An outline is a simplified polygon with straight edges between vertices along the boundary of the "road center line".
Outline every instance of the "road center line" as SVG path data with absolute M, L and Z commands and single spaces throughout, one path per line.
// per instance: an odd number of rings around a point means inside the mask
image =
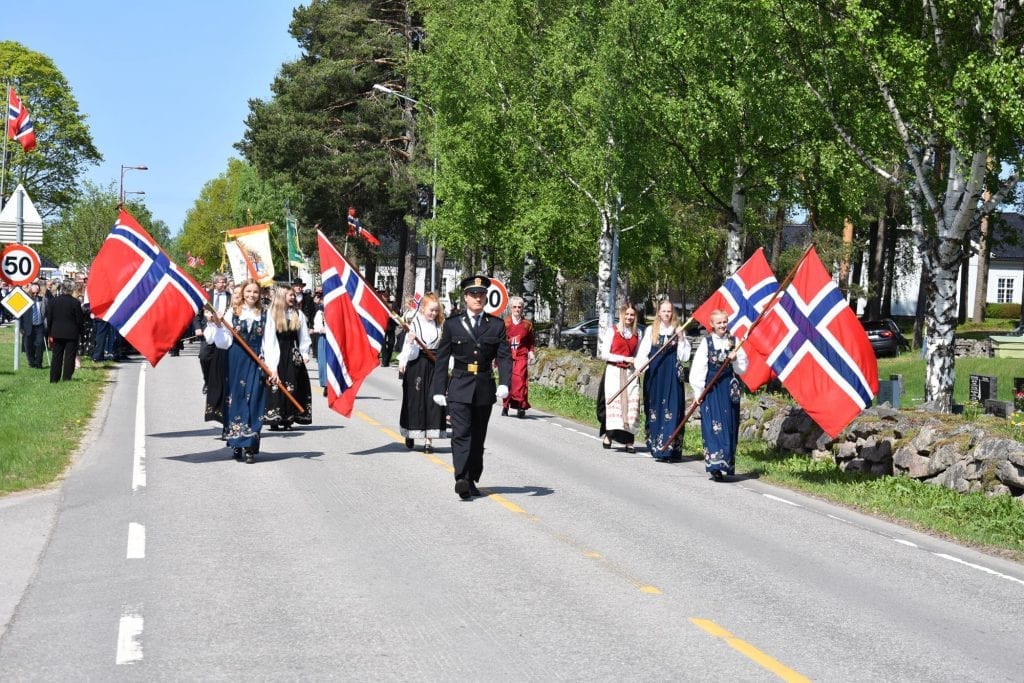
M 143 617 L 139 611 L 125 607 L 120 619 L 117 642 L 116 664 L 120 665 L 143 660 L 141 637 L 143 630 Z
M 139 523 L 129 522 L 126 559 L 145 559 L 145 544 L 146 540 L 145 533 L 145 526 Z
M 738 638 L 712 621 L 696 618 L 690 618 L 689 621 L 712 636 L 723 640 L 731 647 L 780 678 L 791 683 L 802 682 L 810 683 L 810 679 L 787 667 L 777 660 L 744 641 Z
M 146 486 L 146 479 L 145 460 L 146 456 L 145 435 L 145 381 L 146 375 L 144 364 L 140 369 L 138 383 L 136 406 L 132 477 L 132 490 L 136 491 Z

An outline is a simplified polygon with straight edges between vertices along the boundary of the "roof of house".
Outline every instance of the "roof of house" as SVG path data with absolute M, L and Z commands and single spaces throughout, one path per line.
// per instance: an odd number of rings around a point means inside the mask
M 991 234 L 992 238 L 991 259 L 1000 260 L 1024 260 L 1024 215 L 1016 212 L 1001 212 L 993 215 Z

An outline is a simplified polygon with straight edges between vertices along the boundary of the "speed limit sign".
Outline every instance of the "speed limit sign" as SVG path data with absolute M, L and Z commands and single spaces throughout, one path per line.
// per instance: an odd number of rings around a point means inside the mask
M 0 254 L 0 277 L 11 285 L 18 286 L 24 286 L 29 284 L 39 276 L 41 264 L 37 252 L 29 246 L 20 244 L 9 244 Z
M 508 303 L 509 297 L 506 287 L 502 282 L 494 278 L 490 278 L 490 285 L 487 291 L 484 311 L 489 314 L 496 315 L 500 315 L 505 309 Z

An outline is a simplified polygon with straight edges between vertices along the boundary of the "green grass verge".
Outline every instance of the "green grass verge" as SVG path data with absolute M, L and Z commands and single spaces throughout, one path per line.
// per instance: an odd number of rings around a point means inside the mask
M 903 477 L 874 477 L 860 473 L 843 473 L 831 460 L 813 461 L 807 456 L 778 452 L 761 442 L 741 442 L 737 455 L 737 474 L 754 477 L 768 483 L 796 490 L 867 513 L 1024 562 L 1024 505 L 1008 496 L 990 498 L 981 494 L 963 494 Z M 532 385 L 530 389 L 530 401 L 537 409 L 564 417 L 598 429 L 594 401 L 573 391 Z M 699 427 L 685 430 L 684 455 L 695 455 L 701 453 L 702 443 Z
M 0 415 L 4 416 L 0 424 L 0 495 L 45 486 L 62 475 L 78 445 L 107 380 L 108 366 L 85 360 L 70 382 L 49 383 L 49 367 L 40 370 L 29 367 L 23 353 L 20 358 L 18 371 L 14 372 L 13 326 L 0 328 Z
M 1009 401 L 1013 400 L 1013 381 L 1015 377 L 1024 377 L 1024 359 L 1010 358 L 990 358 L 962 357 L 956 359 L 955 369 L 954 400 L 960 404 L 967 404 L 970 378 L 970 374 L 997 376 L 998 399 Z M 924 401 L 924 392 L 926 363 L 917 353 L 905 353 L 897 358 L 878 359 L 879 379 L 889 379 L 891 374 L 902 374 L 905 392 L 902 407 L 911 407 Z

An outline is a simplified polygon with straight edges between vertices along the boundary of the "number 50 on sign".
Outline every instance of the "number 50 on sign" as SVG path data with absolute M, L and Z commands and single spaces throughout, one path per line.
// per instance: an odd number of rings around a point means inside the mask
M 37 252 L 29 246 L 20 244 L 9 244 L 0 254 L 0 276 L 5 281 L 15 286 L 26 286 L 39 276 L 41 264 Z

